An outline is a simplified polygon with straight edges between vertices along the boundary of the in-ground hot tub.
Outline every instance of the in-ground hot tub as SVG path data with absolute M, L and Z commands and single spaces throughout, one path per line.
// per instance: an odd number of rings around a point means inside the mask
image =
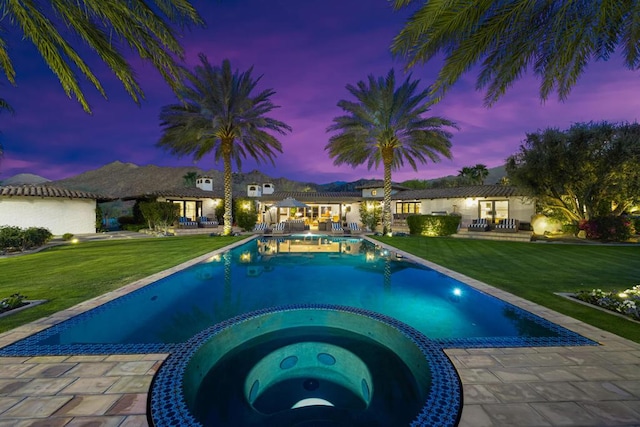
M 150 422 L 156 426 L 351 426 L 454 426 L 458 421 L 462 403 L 459 379 L 451 363 L 441 349 L 416 330 L 394 319 L 366 310 L 330 305 L 296 305 L 256 311 L 216 325 L 196 335 L 167 359 L 154 380 L 150 395 Z

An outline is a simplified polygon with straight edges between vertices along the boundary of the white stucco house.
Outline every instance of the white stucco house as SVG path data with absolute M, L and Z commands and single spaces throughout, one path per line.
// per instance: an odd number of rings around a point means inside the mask
M 96 233 L 96 209 L 98 200 L 107 200 L 103 197 L 89 192 L 71 190 L 45 185 L 27 185 L 13 186 L 0 186 L 0 226 L 16 226 L 21 228 L 38 227 L 46 228 L 55 236 L 60 236 L 66 233 L 79 234 Z
M 529 224 L 535 213 L 535 200 L 527 196 L 523 190 L 517 187 L 496 185 L 481 185 L 475 186 L 413 190 L 398 192 L 392 195 L 392 210 L 396 218 L 402 218 L 412 214 L 461 214 L 461 226 L 465 227 L 476 219 L 487 219 L 490 224 L 496 224 L 502 219 L 515 219 L 524 225 Z

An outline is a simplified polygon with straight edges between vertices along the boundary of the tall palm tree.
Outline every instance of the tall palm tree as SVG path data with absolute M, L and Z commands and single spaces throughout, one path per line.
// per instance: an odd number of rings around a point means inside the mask
M 591 60 L 608 60 L 617 50 L 622 54 L 626 68 L 637 70 L 640 66 L 640 32 L 637 27 L 640 14 L 640 1 L 604 1 L 592 2 L 559 0 L 539 1 L 519 0 L 505 1 L 483 0 L 394 0 L 394 7 L 398 9 L 415 4 L 420 4 L 393 42 L 392 52 L 406 56 L 410 66 L 444 56 L 444 64 L 432 89 L 440 97 L 468 70 L 480 63 L 481 67 L 476 83 L 478 89 L 487 88 L 485 103 L 491 106 L 528 68 L 541 78 L 540 96 L 544 101 L 556 90 L 560 100 L 564 100 Z
M 1 6 L 3 26 L 15 25 L 15 30 L 22 33 L 23 38 L 33 43 L 48 66 L 57 77 L 69 97 L 74 96 L 86 111 L 90 113 L 90 108 L 73 68 L 77 68 L 94 86 L 105 97 L 105 92 L 99 80 L 71 43 L 71 39 L 80 40 L 96 53 L 122 83 L 125 89 L 137 103 L 143 97 L 143 93 L 125 56 L 130 50 L 136 52 L 139 57 L 150 61 L 172 87 L 176 85 L 179 75 L 179 68 L 173 56 L 182 58 L 183 50 L 170 24 L 185 25 L 202 23 L 201 19 L 189 0 L 145 0 L 131 1 L 77 0 L 31 1 L 3 1 Z M 11 83 L 15 84 L 16 73 L 4 37 L 0 34 L 0 68 Z M 73 37 L 64 38 L 63 33 L 72 32 Z
M 395 70 L 391 69 L 385 78 L 368 75 L 368 81 L 361 81 L 354 85 L 349 84 L 345 87 L 357 101 L 340 100 L 337 105 L 343 109 L 346 115 L 335 117 L 326 132 L 339 132 L 330 138 L 325 148 L 336 165 L 348 164 L 354 167 L 366 163 L 369 170 L 373 165 L 377 168 L 382 161 L 384 172 L 384 190 L 383 229 L 386 234 L 391 234 L 391 170 L 401 168 L 406 160 L 417 171 L 416 161 L 425 164 L 428 159 L 438 163 L 440 155 L 451 159 L 451 134 L 442 128 L 446 126 L 456 128 L 455 122 L 439 117 L 423 117 L 430 105 L 427 101 L 429 89 L 418 91 L 419 80 L 411 81 L 411 75 L 396 89 Z
M 473 178 L 473 168 L 468 166 L 464 166 L 461 170 L 458 171 L 458 177 L 461 177 L 463 182 L 468 182 L 472 180 Z
M 157 145 L 168 150 L 175 155 L 193 155 L 197 161 L 212 151 L 216 161 L 222 160 L 224 169 L 224 191 L 225 195 L 224 234 L 231 234 L 232 228 L 232 160 L 235 160 L 238 168 L 247 155 L 258 161 L 269 160 L 273 165 L 274 151 L 282 152 L 281 142 L 267 131 L 272 131 L 283 135 L 292 128 L 286 124 L 265 115 L 279 106 L 274 105 L 270 99 L 275 93 L 271 88 L 252 94 L 261 77 L 254 79 L 251 75 L 253 68 L 245 72 L 232 71 L 229 60 L 224 60 L 221 67 L 211 65 L 204 54 L 199 54 L 200 64 L 196 66 L 193 72 L 185 71 L 185 85 L 177 92 L 182 102 L 162 107 L 160 117 L 163 134 Z
M 484 185 L 484 182 L 486 178 L 487 178 L 489 174 L 489 170 L 488 170 L 486 165 L 482 164 L 479 163 L 472 167 L 472 175 L 474 179 L 475 182 L 480 185 Z

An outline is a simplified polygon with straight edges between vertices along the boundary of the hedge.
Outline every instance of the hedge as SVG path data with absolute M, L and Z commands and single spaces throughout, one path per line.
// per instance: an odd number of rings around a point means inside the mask
M 457 215 L 411 215 L 407 217 L 407 222 L 411 235 L 434 236 L 448 236 L 456 233 L 461 221 L 461 216 Z

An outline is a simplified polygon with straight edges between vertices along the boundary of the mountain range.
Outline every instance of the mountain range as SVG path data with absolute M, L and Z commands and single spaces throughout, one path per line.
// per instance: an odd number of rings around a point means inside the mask
M 32 174 L 19 174 L 3 181 L 1 185 L 40 184 L 46 183 L 70 189 L 86 191 L 115 198 L 176 189 L 194 186 L 186 178 L 191 175 L 212 177 L 214 188 L 223 189 L 223 172 L 215 169 L 205 170 L 195 167 L 161 167 L 153 165 L 140 166 L 135 164 L 115 161 L 97 169 L 85 172 L 69 178 L 55 181 L 50 181 L 45 178 Z M 256 170 L 246 173 L 233 173 L 233 190 L 235 194 L 241 194 L 245 192 L 248 184 L 272 183 L 277 191 L 356 191 L 359 186 L 381 181 L 364 179 L 351 182 L 338 181 L 325 184 L 320 184 L 290 180 L 284 177 L 276 178 L 270 177 Z M 485 181 L 486 184 L 493 184 L 499 181 L 505 174 L 504 166 L 489 169 L 489 175 Z M 456 176 L 449 176 L 433 180 L 427 182 L 455 180 Z

